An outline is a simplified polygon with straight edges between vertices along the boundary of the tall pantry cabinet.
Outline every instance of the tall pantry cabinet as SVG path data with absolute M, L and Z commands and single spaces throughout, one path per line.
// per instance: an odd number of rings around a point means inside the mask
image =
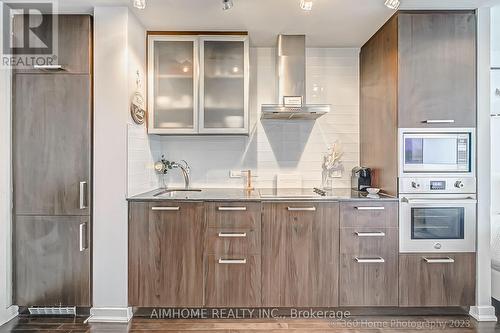
M 90 243 L 92 216 L 92 23 L 89 15 L 58 15 L 58 63 L 62 68 L 36 68 L 13 71 L 12 113 L 13 157 L 13 303 L 22 306 L 91 306 Z

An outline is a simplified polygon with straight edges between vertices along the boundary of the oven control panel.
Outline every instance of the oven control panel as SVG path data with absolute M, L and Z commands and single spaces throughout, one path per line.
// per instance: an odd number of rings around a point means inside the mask
M 399 178 L 399 193 L 476 193 L 476 179 L 471 177 L 455 178 L 447 177 L 439 178 Z

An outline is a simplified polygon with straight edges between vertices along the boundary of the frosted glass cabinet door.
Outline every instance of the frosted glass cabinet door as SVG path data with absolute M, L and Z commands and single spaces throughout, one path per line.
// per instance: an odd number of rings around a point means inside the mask
M 200 52 L 201 56 L 200 69 L 200 133 L 212 133 L 229 134 L 248 133 L 247 93 L 248 89 L 248 41 L 247 36 L 219 36 L 215 37 L 200 37 Z
M 198 113 L 197 104 L 198 99 L 197 68 L 198 43 L 196 37 L 149 36 L 148 55 L 148 93 L 149 133 L 170 134 L 197 133 L 197 117 Z

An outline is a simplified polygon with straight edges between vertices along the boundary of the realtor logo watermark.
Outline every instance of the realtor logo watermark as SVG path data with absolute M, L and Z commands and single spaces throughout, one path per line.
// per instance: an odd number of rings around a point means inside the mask
M 32 2 L 10 1 L 2 1 L 1 9 L 2 13 L 1 17 L 2 21 L 1 27 L 2 51 L 1 67 L 5 68 L 22 69 L 37 67 L 53 66 L 58 64 L 57 57 L 58 33 L 58 28 L 57 15 L 53 15 L 57 7 L 55 1 L 43 1 Z

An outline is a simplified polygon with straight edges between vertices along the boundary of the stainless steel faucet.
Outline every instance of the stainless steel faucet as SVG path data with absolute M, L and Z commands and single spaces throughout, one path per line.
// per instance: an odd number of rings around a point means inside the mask
M 188 164 L 185 160 L 181 160 L 182 164 L 177 162 L 174 162 L 171 164 L 172 168 L 179 168 L 181 171 L 183 175 L 185 183 L 185 189 L 188 189 L 190 185 L 190 178 L 189 174 L 190 172 L 190 168 Z

